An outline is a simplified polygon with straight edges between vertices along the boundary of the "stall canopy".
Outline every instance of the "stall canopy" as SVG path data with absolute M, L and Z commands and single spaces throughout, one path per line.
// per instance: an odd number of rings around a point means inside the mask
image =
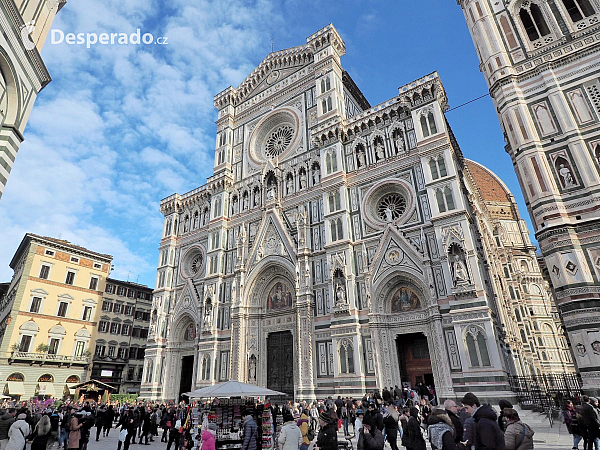
M 47 382 L 40 382 L 39 385 L 38 395 L 55 396 L 56 394 L 53 383 Z
M 24 383 L 20 381 L 7 381 L 7 385 L 5 393 L 11 396 L 18 396 L 25 395 L 25 390 Z
M 202 388 L 196 390 L 185 394 L 189 397 L 194 398 L 225 397 L 262 397 L 287 395 L 287 394 L 262 387 L 244 383 L 237 381 L 231 380 L 229 381 Z

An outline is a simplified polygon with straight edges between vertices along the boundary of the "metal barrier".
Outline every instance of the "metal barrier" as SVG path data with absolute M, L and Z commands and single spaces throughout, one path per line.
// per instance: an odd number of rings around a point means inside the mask
M 552 407 L 561 408 L 566 399 L 575 399 L 581 397 L 581 390 L 582 382 L 580 374 L 570 373 L 554 373 L 545 375 L 531 376 L 513 376 L 509 377 L 511 389 L 517 394 L 519 404 L 521 407 L 542 408 L 546 409 Z

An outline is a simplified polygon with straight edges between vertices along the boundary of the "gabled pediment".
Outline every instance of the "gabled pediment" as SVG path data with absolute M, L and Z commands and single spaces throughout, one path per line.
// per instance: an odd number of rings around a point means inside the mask
M 186 282 L 186 283 L 184 288 L 178 296 L 177 301 L 175 307 L 174 316 L 178 316 L 185 311 L 189 313 L 193 317 L 197 318 L 197 314 L 198 306 L 201 303 L 196 290 L 190 278 Z
M 404 270 L 409 272 L 418 277 L 425 277 L 425 265 L 422 256 L 406 238 L 393 226 L 389 225 L 384 232 L 380 245 L 374 257 L 371 267 L 371 273 L 374 285 L 380 277 L 389 272 L 390 269 Z
M 296 265 L 296 250 L 293 241 L 289 235 L 282 219 L 276 211 L 269 211 L 266 215 L 257 234 L 256 238 L 248 259 L 248 272 L 251 272 L 258 262 L 265 258 L 272 256 L 283 257 Z

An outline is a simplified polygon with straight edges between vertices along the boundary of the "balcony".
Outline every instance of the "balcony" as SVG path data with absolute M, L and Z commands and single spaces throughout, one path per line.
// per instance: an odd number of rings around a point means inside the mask
M 46 364 L 52 364 L 65 365 L 69 366 L 74 364 L 83 365 L 88 365 L 90 362 L 90 358 L 86 356 L 78 356 L 60 355 L 44 353 L 15 351 L 11 353 L 8 359 L 9 364 L 16 362 L 29 362 L 32 366 L 35 362 L 41 365 Z

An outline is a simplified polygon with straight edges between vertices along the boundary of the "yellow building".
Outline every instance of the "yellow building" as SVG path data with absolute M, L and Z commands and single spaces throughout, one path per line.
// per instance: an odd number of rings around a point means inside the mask
M 100 302 L 112 261 L 112 256 L 97 253 L 61 240 L 27 233 L 9 265 L 14 271 L 13 277 L 6 293 L 0 302 L 0 383 L 6 395 L 28 399 L 36 395 L 60 398 L 70 393 L 68 386 L 86 381 L 91 370 L 91 358 L 100 308 Z

